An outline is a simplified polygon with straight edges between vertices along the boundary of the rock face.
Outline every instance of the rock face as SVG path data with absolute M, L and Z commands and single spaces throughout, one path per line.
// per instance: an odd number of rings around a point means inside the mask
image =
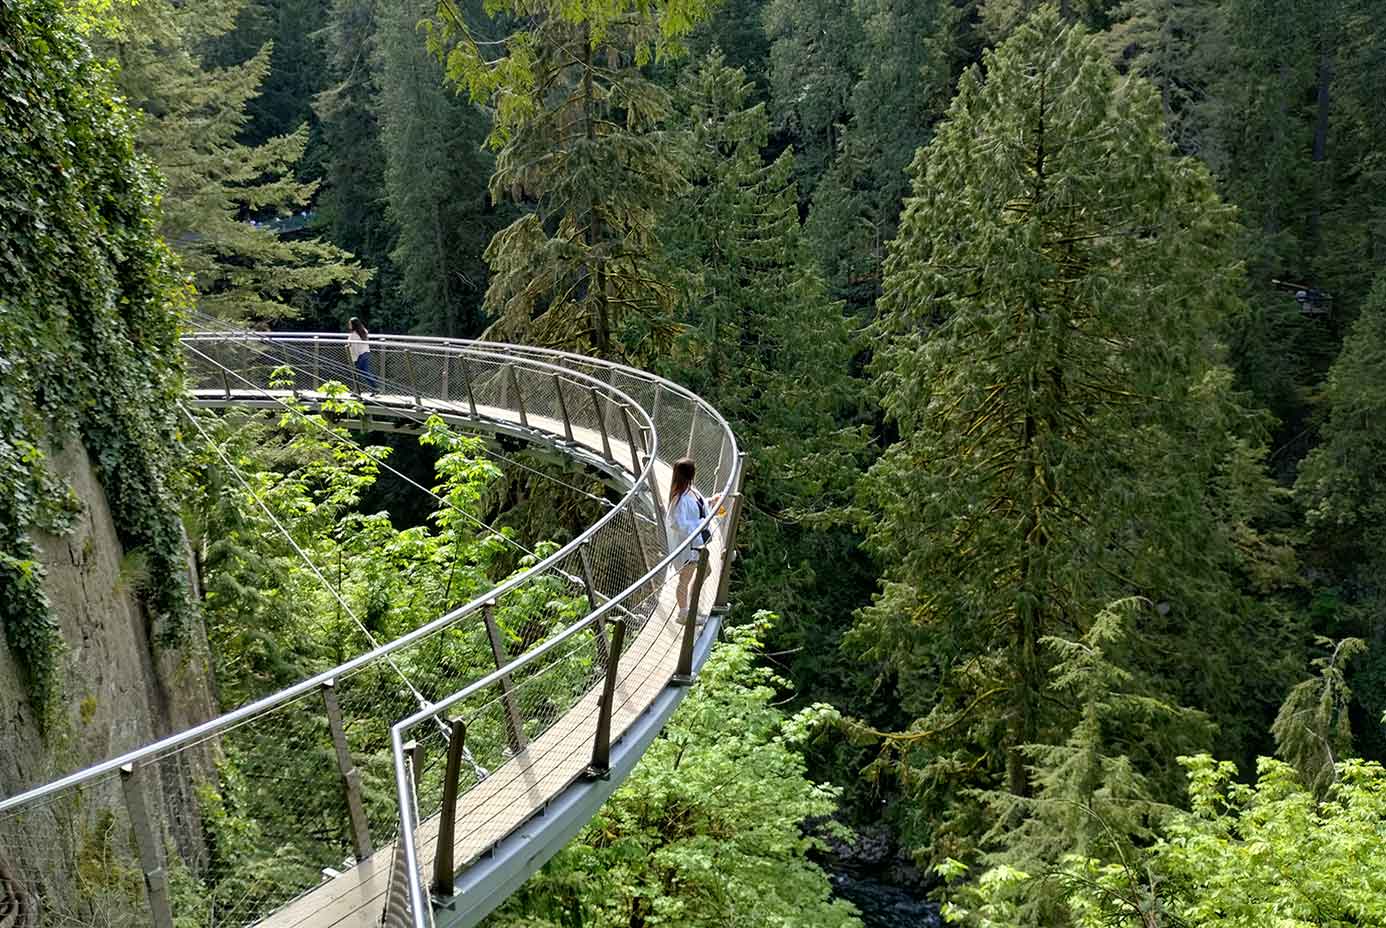
M 61 701 L 46 733 L 41 731 L 13 656 L 0 642 L 0 798 L 11 796 L 182 730 L 216 714 L 208 646 L 202 627 L 193 628 L 181 649 L 160 648 L 150 639 L 149 624 L 136 598 L 137 573 L 118 540 L 106 500 L 84 449 L 75 441 L 52 456 L 55 471 L 67 478 L 85 507 L 68 536 L 38 538 L 47 575 L 45 586 L 65 649 L 60 665 Z M 46 912 L 90 905 L 101 894 L 142 905 L 142 886 L 130 855 L 129 835 L 119 775 L 113 775 L 90 787 L 67 791 L 14 817 L 0 812 L 0 883 L 41 898 Z M 147 803 L 164 835 L 189 863 L 201 858 L 202 835 L 192 788 L 197 776 L 212 769 L 210 745 L 163 761 L 141 774 Z

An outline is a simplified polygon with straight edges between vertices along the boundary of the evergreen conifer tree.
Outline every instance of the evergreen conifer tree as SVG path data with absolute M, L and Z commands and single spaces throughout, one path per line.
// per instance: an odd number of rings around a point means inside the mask
M 962 81 L 946 121 L 914 165 L 914 191 L 888 259 L 874 370 L 885 407 L 901 435 L 869 473 L 863 497 L 874 514 L 868 539 L 886 567 L 881 591 L 853 634 L 862 649 L 892 669 L 914 723 L 894 741 L 907 781 L 934 797 L 955 799 L 940 828 L 976 832 L 959 786 L 997 786 L 1022 799 L 1035 794 L 1034 745 L 1061 745 L 1081 717 L 1079 703 L 1049 691 L 1057 651 L 1044 641 L 1082 641 L 1108 602 L 1142 595 L 1128 670 L 1163 682 L 1162 701 L 1246 719 L 1268 710 L 1257 693 L 1277 677 L 1283 629 L 1276 618 L 1254 614 L 1240 589 L 1253 578 L 1273 582 L 1287 555 L 1258 534 L 1255 520 L 1276 497 L 1262 471 L 1256 434 L 1238 435 L 1254 417 L 1237 404 L 1216 335 L 1240 305 L 1235 223 L 1201 166 L 1175 156 L 1165 139 L 1158 96 L 1143 80 L 1119 80 L 1092 38 L 1045 7 Z M 1249 733 L 1228 725 L 1223 744 L 1244 746 Z M 1226 641 L 1244 642 L 1238 661 L 1227 660 Z
M 257 94 L 270 66 L 269 46 L 239 65 L 217 69 L 204 68 L 200 51 L 208 41 L 229 30 L 245 0 L 223 0 L 190 6 L 164 0 L 118 6 L 120 19 L 110 43 L 120 67 L 118 84 L 130 103 L 145 113 L 138 144 L 166 177 L 161 231 L 193 277 L 202 311 L 233 319 L 266 319 L 295 314 L 294 300 L 329 287 L 355 288 L 370 276 L 345 251 L 316 239 L 287 239 L 262 221 L 308 209 L 317 185 L 296 180 L 293 171 L 307 144 L 306 127 L 256 146 L 243 145 L 238 139 L 247 122 L 247 103 Z
M 490 209 L 486 187 L 495 159 L 482 147 L 489 128 L 484 112 L 453 92 L 436 58 L 429 54 L 418 25 L 432 6 L 430 0 L 403 0 L 382 5 L 377 14 L 378 38 L 375 47 L 375 106 L 384 158 L 384 184 L 389 216 L 397 234 L 390 258 L 399 272 L 399 304 L 409 309 L 410 327 L 432 335 L 475 337 L 481 330 L 481 305 L 486 283 L 486 268 L 480 257 L 502 214 Z

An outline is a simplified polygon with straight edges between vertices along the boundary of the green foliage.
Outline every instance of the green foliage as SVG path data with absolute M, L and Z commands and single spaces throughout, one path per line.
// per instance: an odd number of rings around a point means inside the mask
M 1352 327 L 1322 389 L 1322 403 L 1325 414 L 1321 444 L 1308 454 L 1300 468 L 1295 492 L 1306 510 L 1306 520 L 1321 546 L 1349 562 L 1370 565 L 1374 570 L 1383 564 L 1380 553 L 1386 545 L 1386 503 L 1376 491 L 1386 477 L 1386 384 L 1381 377 L 1386 368 L 1386 276 L 1374 288 L 1359 317 Z
M 1180 759 L 1188 774 L 1191 811 L 1172 813 L 1162 827 L 1162 838 L 1140 857 L 1111 865 L 1073 855 L 1049 878 L 1065 887 L 1072 923 L 1079 928 L 1147 928 L 1152 925 L 1196 925 L 1202 928 L 1261 928 L 1265 925 L 1343 927 L 1386 923 L 1386 870 L 1378 865 L 1386 848 L 1386 772 L 1379 764 L 1348 760 L 1338 765 L 1337 782 L 1321 802 L 1287 764 L 1262 758 L 1254 786 L 1236 783 L 1234 765 L 1204 755 Z M 964 892 L 965 903 L 948 907 L 944 913 L 951 922 L 988 928 L 1014 925 L 1015 895 L 1038 876 L 1011 869 L 993 871 L 982 877 L 976 889 Z
M 788 719 L 771 704 L 780 681 L 757 663 L 756 652 L 774 616 L 760 612 L 752 623 L 729 631 L 729 640 L 720 643 L 664 733 L 648 750 L 631 776 L 580 835 L 485 923 L 489 926 L 607 926 L 621 928 L 636 924 L 675 924 L 692 928 L 729 925 L 822 928 L 860 925 L 848 903 L 830 900 L 826 875 L 804 858 L 813 841 L 802 834 L 802 820 L 831 813 L 837 791 L 809 780 L 796 744 L 820 729 L 824 711 L 816 706 Z
M 1320 794 L 1334 781 L 1336 760 L 1348 756 L 1351 746 L 1351 727 L 1348 715 L 1351 693 L 1346 681 L 1346 665 L 1367 648 L 1361 639 L 1348 638 L 1336 643 L 1321 639 L 1319 643 L 1331 650 L 1327 656 L 1313 661 L 1319 676 L 1298 684 L 1292 689 L 1271 727 L 1277 743 L 1277 753 L 1294 766 L 1305 783 Z
M 176 639 L 190 616 L 180 527 L 169 489 L 177 441 L 171 412 L 181 389 L 176 332 L 183 294 L 166 250 L 155 234 L 158 179 L 133 150 L 130 113 L 114 100 L 106 73 L 94 61 L 59 2 L 8 0 L 0 8 L 0 155 L 0 424 L 0 619 L 41 718 L 57 692 L 58 631 L 50 617 L 33 531 L 66 532 L 80 504 L 52 468 L 48 455 L 68 442 L 78 442 L 90 455 L 126 550 L 142 550 L 150 578 L 142 598 L 153 626 L 165 641 Z
M 1107 603 L 1137 594 L 1149 601 L 1132 665 L 1146 681 L 1165 680 L 1155 697 L 1224 717 L 1248 718 L 1261 691 L 1283 673 L 1274 654 L 1287 633 L 1280 618 L 1251 610 L 1242 585 L 1280 577 L 1287 553 L 1255 529 L 1275 494 L 1260 468 L 1258 437 L 1232 389 L 1215 334 L 1240 307 L 1235 223 L 1200 166 L 1174 156 L 1165 140 L 1157 96 L 1144 81 L 1120 82 L 1091 37 L 1043 9 L 962 81 L 948 118 L 916 160 L 914 189 L 888 260 L 874 368 L 885 408 L 901 432 L 863 485 L 870 543 L 886 569 L 881 591 L 853 633 L 859 649 L 897 675 L 905 709 L 918 719 L 896 743 L 910 783 L 932 801 L 936 848 L 979 829 L 959 791 L 975 785 L 1029 797 L 1036 786 L 1025 745 L 1061 744 L 1081 717 L 1082 701 L 1046 690 L 1051 668 L 1064 651 L 1044 642 L 1082 642 Z M 1249 737 L 1229 726 L 1222 734 L 1229 748 Z M 1245 646 L 1234 658 L 1222 650 L 1233 637 Z

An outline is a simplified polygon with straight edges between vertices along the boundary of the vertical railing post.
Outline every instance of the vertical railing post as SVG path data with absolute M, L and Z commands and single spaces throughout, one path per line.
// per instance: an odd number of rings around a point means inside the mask
M 614 462 L 602 407 L 600 395 L 595 387 L 590 387 L 589 391 L 591 396 L 602 441 L 602 448 L 605 459 Z
M 692 670 L 692 663 L 697 624 L 697 618 L 701 594 L 708 568 L 708 552 L 706 548 L 701 548 L 698 553 L 697 568 L 690 592 L 689 605 L 687 614 L 678 618 L 684 625 L 684 629 L 677 668 L 671 682 L 677 685 L 691 685 L 695 680 Z M 676 602 L 675 609 L 680 608 Z
M 403 349 L 406 362 L 406 367 L 414 400 L 416 407 L 422 407 L 421 396 L 417 381 L 412 349 L 406 348 Z
M 643 538 L 640 532 L 639 520 L 632 506 L 628 506 L 626 511 L 631 523 L 631 527 L 636 543 L 641 565 L 640 574 L 645 574 L 650 570 L 651 564 Z
M 172 928 L 173 920 L 169 898 L 167 874 L 162 864 L 161 849 L 150 821 L 140 775 L 142 769 L 136 769 L 132 763 L 120 767 L 122 787 L 145 883 L 150 912 L 154 928 Z
M 685 457 L 691 457 L 692 455 L 694 441 L 696 433 L 697 421 L 698 415 L 701 409 L 701 405 L 694 405 L 691 419 L 689 435 Z
M 593 748 L 592 761 L 586 772 L 587 777 L 604 780 L 610 773 L 610 756 L 611 728 L 614 704 L 614 696 L 620 658 L 626 632 L 626 620 L 618 617 L 613 623 L 612 642 L 608 654 Z
M 640 450 L 635 441 L 634 431 L 631 427 L 632 415 L 627 404 L 620 404 L 621 416 L 632 464 L 632 474 L 638 476 L 641 470 Z
M 319 336 L 314 336 L 312 341 L 313 343 L 313 374 L 315 389 L 320 386 L 322 382 L 321 375 L 321 348 Z
M 449 389 L 450 385 L 450 378 L 451 354 L 445 348 L 440 356 L 441 380 L 441 396 L 444 401 L 451 401 Z
M 455 892 L 455 879 L 454 852 L 457 800 L 467 725 L 461 718 L 451 720 L 448 754 L 443 787 L 442 807 L 440 813 L 438 839 L 435 856 L 433 890 L 438 896 L 451 897 Z
M 657 422 L 657 418 L 660 410 L 663 390 L 662 384 L 657 382 L 655 386 L 654 397 L 650 413 L 650 419 L 652 423 Z
M 563 421 L 565 440 L 571 445 L 574 441 L 571 420 L 562 389 L 562 381 L 558 375 L 554 373 L 553 380 L 555 389 Z
M 735 490 L 730 500 L 724 500 L 722 504 L 726 506 L 728 514 L 724 530 L 724 545 L 716 595 L 714 600 L 713 611 L 725 614 L 729 606 L 729 584 L 732 564 L 735 558 L 735 548 L 743 498 L 743 490 L 745 478 L 746 454 L 741 451 L 736 458 L 736 475 Z
M 507 362 L 505 369 L 510 383 L 515 394 L 515 399 L 518 410 L 520 423 L 521 427 L 525 428 L 529 427 L 526 410 L 518 379 L 515 373 L 513 362 Z
M 348 361 L 351 372 L 353 391 L 358 397 L 362 395 L 359 371 L 355 359 L 350 358 L 350 352 L 348 352 Z
M 579 559 L 590 610 L 595 612 L 599 605 L 597 593 L 593 579 L 594 575 L 590 558 L 590 542 L 585 540 L 579 545 Z M 593 627 L 599 662 L 606 662 L 608 653 L 608 643 L 603 622 L 596 622 Z
M 467 369 L 467 363 L 465 354 L 458 354 L 459 367 L 462 377 L 467 398 L 470 417 L 474 419 L 478 417 L 476 400 L 474 394 L 471 378 Z
M 505 674 L 500 677 L 499 683 L 506 712 L 507 725 L 511 747 L 517 753 L 525 748 L 527 742 L 523 729 L 522 721 L 515 702 L 513 682 L 510 674 Z M 485 603 L 482 610 L 484 623 L 497 669 L 503 667 L 506 662 L 499 629 L 494 616 L 497 601 L 491 600 Z
M 223 364 L 221 367 L 221 375 L 223 383 L 224 394 L 225 398 L 229 400 L 231 397 L 231 391 L 228 368 Z
M 321 689 L 326 709 L 329 726 L 346 800 L 353 845 L 356 859 L 361 862 L 371 856 L 373 850 L 363 803 L 359 770 L 354 765 L 345 734 L 343 720 L 334 680 L 323 682 Z

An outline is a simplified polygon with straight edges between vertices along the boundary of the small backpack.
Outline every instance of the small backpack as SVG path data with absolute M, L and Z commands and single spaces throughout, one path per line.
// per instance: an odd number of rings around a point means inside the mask
M 706 519 L 706 513 L 703 498 L 695 492 L 695 501 L 697 505 L 699 518 L 700 522 Z M 711 541 L 711 531 L 707 528 L 703 528 L 699 534 L 699 540 L 700 546 L 705 546 Z

